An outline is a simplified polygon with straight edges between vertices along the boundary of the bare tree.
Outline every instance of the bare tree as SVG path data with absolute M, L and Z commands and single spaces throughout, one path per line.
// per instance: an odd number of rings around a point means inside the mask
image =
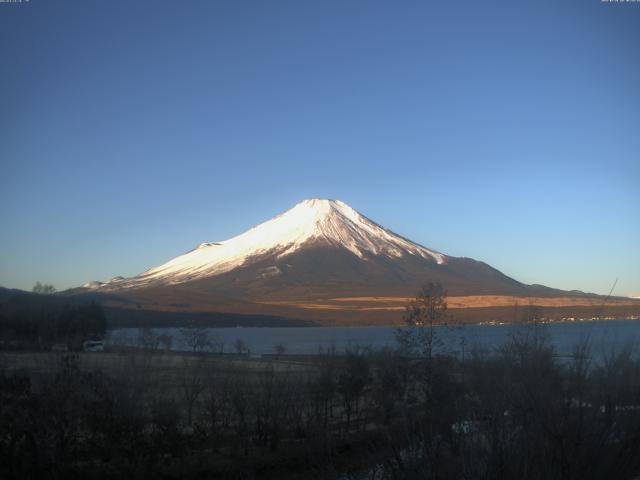
M 379 353 L 375 358 L 376 362 L 375 367 L 375 384 L 372 392 L 374 404 L 381 410 L 383 423 L 387 426 L 390 422 L 395 408 L 398 403 L 404 399 L 408 381 L 407 376 L 407 359 L 391 351 L 386 350 Z
M 425 284 L 413 300 L 406 306 L 405 322 L 410 329 L 400 329 L 396 334 L 396 339 L 402 348 L 409 353 L 418 355 L 429 360 L 433 358 L 433 351 L 437 341 L 434 326 L 443 323 L 446 318 L 447 309 L 446 294 L 441 284 L 437 282 L 430 282 Z
M 212 352 L 221 354 L 224 353 L 224 341 L 220 336 L 216 334 L 210 341 L 210 347 Z
M 441 345 L 436 335 L 435 326 L 445 322 L 447 309 L 446 293 L 439 282 L 428 282 L 421 289 L 413 300 L 406 306 L 405 321 L 409 328 L 397 330 L 396 339 L 400 345 L 401 353 L 413 359 L 410 363 L 410 376 L 414 378 L 414 384 L 422 404 L 423 414 L 421 441 L 424 458 L 431 459 L 436 458 L 442 453 L 440 437 L 436 433 L 438 425 L 442 420 L 435 414 L 442 399 L 450 394 L 450 389 L 446 382 L 434 357 L 435 346 Z
M 316 412 L 316 419 L 323 432 L 327 432 L 330 419 L 333 417 L 333 408 L 334 398 L 337 388 L 337 360 L 335 354 L 335 350 L 332 349 L 328 354 L 322 356 L 317 377 L 314 378 L 311 390 L 314 392 L 314 401 Z
M 138 332 L 138 344 L 147 350 L 156 351 L 158 348 L 160 343 L 160 339 L 153 329 L 148 327 L 143 327 Z
M 191 427 L 193 424 L 193 414 L 195 405 L 205 388 L 203 376 L 203 366 L 199 358 L 195 363 L 187 358 L 184 358 L 184 366 L 182 380 L 181 384 L 183 396 L 186 404 L 187 412 L 187 426 Z
M 250 431 L 249 427 L 251 402 L 249 391 L 250 387 L 242 379 L 238 378 L 230 385 L 229 398 L 230 404 L 233 414 L 232 426 L 239 444 L 245 456 L 249 456 L 250 440 Z
M 274 347 L 274 350 L 277 356 L 279 357 L 285 354 L 286 350 L 286 348 L 283 344 L 279 344 Z
M 206 395 L 204 401 L 204 411 L 209 423 L 210 434 L 213 438 L 218 433 L 218 429 L 226 426 L 225 416 L 225 412 L 229 407 L 229 399 L 230 381 L 231 375 L 226 375 L 221 377 L 214 374 L 209 376 L 206 389 Z
M 358 415 L 359 411 L 360 399 L 366 386 L 369 382 L 370 368 L 368 360 L 363 356 L 347 352 L 345 368 L 343 370 L 338 379 L 338 391 L 342 397 L 344 410 L 346 417 L 346 422 L 345 431 L 348 432 L 350 428 L 351 420 L 354 414 Z
M 173 337 L 170 335 L 166 334 L 162 334 L 158 336 L 158 340 L 165 350 L 171 350 L 171 349 L 173 342 Z
M 180 333 L 185 344 L 192 349 L 193 353 L 204 351 L 207 347 L 211 347 L 211 341 L 209 337 L 208 329 L 203 327 L 186 327 L 181 329 Z
M 49 284 L 42 284 L 42 283 L 38 281 L 34 286 L 32 290 L 34 293 L 43 294 L 52 294 L 56 292 L 56 288 L 53 285 Z
M 238 338 L 237 338 L 234 343 L 234 347 L 237 354 L 243 354 L 247 349 L 246 343 L 242 339 Z

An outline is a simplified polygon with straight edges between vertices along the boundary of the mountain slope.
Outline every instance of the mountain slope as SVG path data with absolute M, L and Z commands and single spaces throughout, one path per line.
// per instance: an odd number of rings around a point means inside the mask
M 363 260 L 371 256 L 395 259 L 409 255 L 439 264 L 447 262 L 445 256 L 401 237 L 368 219 L 341 201 L 312 199 L 303 201 L 281 215 L 261 224 L 238 236 L 223 242 L 204 243 L 192 250 L 157 267 L 151 269 L 131 279 L 116 278 L 107 284 L 91 283 L 87 287 L 112 289 L 133 288 L 162 284 L 182 283 L 223 274 L 266 257 L 279 261 L 299 251 L 320 245 L 342 249 Z
M 202 244 L 188 252 L 132 278 L 117 277 L 106 284 L 92 282 L 85 287 L 106 291 L 123 291 L 189 283 L 193 290 L 253 299 L 342 295 L 405 294 L 416 289 L 427 280 L 440 280 L 454 293 L 522 293 L 525 286 L 483 263 L 471 259 L 451 257 L 413 242 L 377 224 L 341 201 L 317 199 L 303 201 L 284 213 L 227 241 Z
M 512 279 L 487 264 L 469 258 L 451 257 L 413 242 L 377 224 L 344 203 L 336 200 L 311 199 L 303 201 L 284 213 L 233 238 L 222 242 L 204 243 L 188 252 L 132 278 L 117 277 L 107 283 L 91 282 L 74 293 L 87 292 L 125 300 L 121 304 L 128 309 L 132 303 L 148 309 L 167 310 L 213 311 L 246 314 L 264 314 L 316 320 L 346 318 L 356 310 L 359 318 L 369 317 L 378 322 L 401 315 L 402 303 L 428 281 L 440 281 L 451 296 L 572 297 L 583 295 L 579 292 L 565 292 L 538 285 L 529 286 Z M 386 298 L 388 303 L 382 304 L 380 298 Z

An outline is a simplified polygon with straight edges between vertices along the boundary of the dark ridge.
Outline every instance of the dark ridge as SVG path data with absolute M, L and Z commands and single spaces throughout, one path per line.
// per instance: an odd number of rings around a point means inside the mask
M 0 287 L 0 302 L 4 302 L 8 300 L 10 298 L 16 295 L 25 294 L 31 294 L 28 292 L 23 290 L 6 288 L 4 287 Z

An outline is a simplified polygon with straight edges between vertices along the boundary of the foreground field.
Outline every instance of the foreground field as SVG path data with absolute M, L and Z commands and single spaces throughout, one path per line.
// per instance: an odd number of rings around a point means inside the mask
M 90 371 L 98 370 L 110 375 L 122 377 L 144 369 L 145 378 L 159 380 L 166 385 L 178 385 L 186 370 L 197 367 L 205 371 L 221 375 L 229 373 L 247 375 L 259 375 L 267 371 L 299 373 L 308 371 L 314 367 L 310 361 L 303 363 L 300 357 L 285 357 L 290 360 L 278 360 L 274 358 L 253 359 L 243 355 L 224 355 L 196 354 L 181 352 L 150 352 L 132 350 L 117 352 L 80 352 L 75 354 L 80 369 Z M 8 374 L 21 373 L 40 375 L 50 375 L 59 369 L 61 360 L 68 355 L 64 353 L 34 351 L 30 352 L 16 352 L 0 351 L 0 369 Z
M 427 328 L 399 340 L 398 350 L 355 350 L 343 355 L 285 356 L 256 359 L 231 355 L 184 354 L 143 351 L 95 353 L 0 352 L 0 478 L 109 479 L 131 478 L 292 479 L 467 479 L 635 479 L 640 473 L 640 363 L 630 350 L 613 352 L 601 361 L 595 361 L 586 346 L 579 347 L 570 359 L 559 359 L 538 326 L 525 327 L 493 355 L 477 351 L 462 359 L 432 354 L 435 339 Z

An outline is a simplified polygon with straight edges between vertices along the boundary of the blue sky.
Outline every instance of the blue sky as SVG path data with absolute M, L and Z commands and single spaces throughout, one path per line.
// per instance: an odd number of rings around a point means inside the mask
M 339 198 L 394 231 L 444 253 L 481 259 L 523 282 L 606 293 L 618 277 L 617 295 L 640 293 L 640 4 L 608 4 L 598 0 L 482 1 L 433 2 L 425 1 L 147 1 L 34 0 L 17 4 L 0 4 L 0 285 L 29 289 L 37 281 L 52 283 L 61 289 L 89 281 L 136 274 L 204 242 L 227 239 L 309 197 Z

